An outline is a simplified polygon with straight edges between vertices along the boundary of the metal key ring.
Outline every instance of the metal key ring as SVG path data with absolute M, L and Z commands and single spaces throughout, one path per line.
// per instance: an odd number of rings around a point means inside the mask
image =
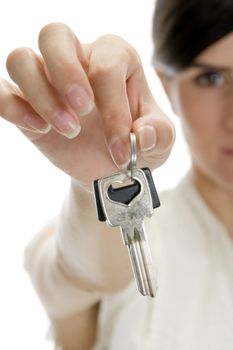
M 127 168 L 130 172 L 131 179 L 133 179 L 134 173 L 135 168 L 136 170 L 137 158 L 137 151 L 136 136 L 135 134 L 131 132 L 130 135 L 131 153 L 130 160 L 129 164 Z

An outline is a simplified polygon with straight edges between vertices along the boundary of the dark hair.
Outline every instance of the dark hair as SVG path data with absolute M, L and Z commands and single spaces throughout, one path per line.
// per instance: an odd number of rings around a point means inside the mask
M 171 70 L 179 71 L 188 67 L 198 54 L 210 45 L 229 33 L 233 30 L 233 0 L 157 0 L 156 3 L 153 24 L 153 39 L 155 47 L 154 52 L 154 64 L 164 66 Z

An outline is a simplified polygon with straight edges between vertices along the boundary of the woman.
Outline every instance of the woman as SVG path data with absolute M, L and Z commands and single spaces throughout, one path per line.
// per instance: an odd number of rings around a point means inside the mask
M 180 117 L 192 158 L 192 166 L 189 173 L 174 190 L 161 194 L 162 207 L 147 224 L 158 277 L 159 288 L 155 299 L 144 298 L 136 291 L 128 258 L 117 231 L 97 222 L 93 200 L 90 190 L 93 179 L 112 173 L 119 167 L 125 168 L 129 158 L 129 131 L 133 130 L 137 136 L 139 152 L 139 163 L 153 168 L 163 163 L 169 155 L 174 139 L 174 131 L 170 122 L 159 109 L 148 88 L 138 56 L 134 49 L 122 39 L 114 36 L 104 36 L 91 45 L 81 45 L 68 27 L 60 24 L 51 24 L 42 29 L 38 38 L 42 57 L 27 49 L 17 49 L 9 55 L 7 65 L 10 76 L 17 83 L 19 91 L 3 81 L 1 93 L 1 114 L 21 128 L 24 133 L 51 161 L 71 176 L 70 190 L 59 216 L 45 228 L 28 247 L 26 255 L 26 266 L 54 327 L 56 342 L 63 349 L 130 349 L 233 349 L 233 284 L 232 280 L 233 260 L 233 224 L 232 220 L 233 194 L 233 117 L 232 113 L 233 27 L 232 22 L 233 4 L 227 0 L 188 0 L 158 0 L 154 18 L 155 66 L 176 114 Z

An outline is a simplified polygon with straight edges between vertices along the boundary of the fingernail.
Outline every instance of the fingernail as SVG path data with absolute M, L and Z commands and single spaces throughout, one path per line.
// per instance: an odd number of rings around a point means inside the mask
M 154 127 L 150 126 L 141 126 L 143 127 L 139 128 L 139 142 L 141 151 L 147 151 L 151 150 L 155 147 L 156 143 L 156 132 Z
M 33 113 L 29 113 L 24 116 L 23 121 L 25 125 L 25 128 L 28 128 L 34 131 L 38 131 L 45 134 L 49 132 L 51 128 L 51 125 L 49 124 L 39 116 L 38 115 Z
M 80 132 L 81 131 L 81 127 L 79 123 L 75 120 L 73 116 L 67 112 L 63 110 L 55 110 L 52 116 L 52 121 L 56 129 L 61 133 L 68 138 L 72 139 L 76 137 Z
M 126 167 L 128 165 L 129 161 L 129 151 L 126 145 L 122 139 L 118 138 L 114 138 L 110 143 L 109 146 L 110 152 L 113 159 L 115 163 L 118 167 L 122 169 Z
M 69 102 L 73 109 L 77 112 L 78 116 L 84 116 L 88 114 L 93 110 L 94 106 L 94 102 L 89 96 L 85 90 L 80 86 L 76 84 L 73 84 L 67 88 L 66 93 Z

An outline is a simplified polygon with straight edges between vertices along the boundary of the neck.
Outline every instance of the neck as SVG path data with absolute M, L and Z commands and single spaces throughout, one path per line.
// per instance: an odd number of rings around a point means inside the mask
M 216 216 L 226 228 L 228 232 L 233 240 L 233 190 L 231 189 L 225 188 L 218 184 L 203 173 L 193 165 L 191 173 L 193 182 L 196 188 L 203 198 L 207 204 Z

